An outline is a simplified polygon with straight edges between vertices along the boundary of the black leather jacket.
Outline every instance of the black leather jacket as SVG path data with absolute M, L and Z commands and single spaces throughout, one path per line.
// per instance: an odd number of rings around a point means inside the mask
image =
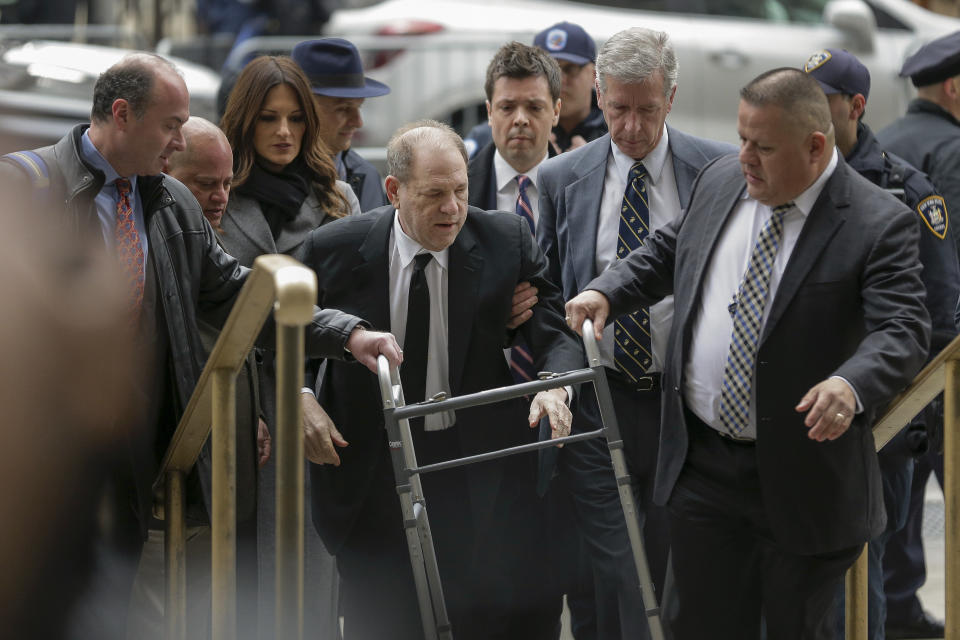
M 195 387 L 206 358 L 197 323 L 198 316 L 216 327 L 222 326 L 249 272 L 221 249 L 194 196 L 183 184 L 166 175 L 138 176 L 137 186 L 141 199 L 148 236 L 148 275 L 155 273 L 157 305 L 162 305 L 163 330 L 169 350 L 168 397 L 160 401 L 175 419 L 179 419 Z M 82 135 L 88 125 L 79 125 L 54 145 L 34 150 L 45 162 L 50 175 L 50 187 L 35 196 L 48 199 L 52 213 L 65 213 L 64 221 L 77 235 L 103 238 L 94 200 L 105 180 L 104 174 L 83 162 L 80 152 Z M 347 338 L 361 319 L 335 310 L 315 310 L 313 321 L 306 328 L 306 356 L 344 358 Z M 0 185 L 28 185 L 21 167 L 10 160 L 0 163 Z M 137 468 L 141 525 L 145 524 L 144 509 L 150 510 L 149 471 Z M 265 347 L 272 347 L 274 333 L 270 322 L 259 340 Z M 162 437 L 155 443 L 160 454 L 169 443 Z M 160 425 L 160 433 L 171 433 L 174 425 Z

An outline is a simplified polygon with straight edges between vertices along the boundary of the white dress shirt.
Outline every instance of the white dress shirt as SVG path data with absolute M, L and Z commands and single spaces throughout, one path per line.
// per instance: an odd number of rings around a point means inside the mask
M 405 339 L 409 289 L 413 268 L 414 257 L 420 253 L 432 253 L 434 257 L 425 267 L 424 272 L 430 294 L 430 324 L 425 391 L 427 399 L 442 391 L 449 395 L 448 326 L 448 249 L 438 252 L 431 252 L 426 250 L 402 230 L 396 211 L 394 223 L 389 243 L 389 293 L 391 330 L 400 345 L 404 347 Z M 452 411 L 425 416 L 425 430 L 429 431 L 445 429 L 455 424 L 455 415 Z M 401 364 L 400 372 L 402 381 L 403 369 Z
M 694 320 L 688 359 L 684 366 L 684 395 L 688 408 L 707 424 L 720 431 L 725 431 L 718 418 L 722 382 L 733 329 L 733 319 L 728 309 L 738 290 L 760 231 L 772 215 L 771 207 L 758 202 L 745 193 L 725 223 L 703 277 L 703 291 Z M 837 166 L 838 157 L 836 148 L 827 167 L 812 185 L 794 199 L 795 206 L 783 217 L 783 238 L 772 269 L 762 323 L 765 324 L 783 274 L 806 220 L 825 184 Z M 751 403 L 748 425 L 740 435 L 745 438 L 756 439 L 756 400 L 754 379 L 751 385 Z
M 516 179 L 519 174 L 501 155 L 498 149 L 494 154 L 493 167 L 495 174 L 497 193 L 496 206 L 498 210 L 516 212 L 516 204 L 519 194 L 519 188 Z M 528 177 L 530 181 L 526 188 L 526 194 L 529 200 L 535 227 L 539 220 L 539 193 L 537 183 L 537 179 L 539 167 L 549 156 L 546 152 L 541 161 L 535 166 L 524 174 Z
M 608 156 L 596 240 L 596 273 L 602 273 L 617 262 L 616 252 L 620 225 L 620 213 L 631 166 L 637 161 L 620 151 L 611 139 L 611 152 Z M 649 225 L 650 233 L 674 220 L 682 214 L 675 176 L 672 155 L 669 148 L 666 126 L 657 145 L 642 161 L 647 172 L 645 183 L 650 213 Z M 661 372 L 674 310 L 673 296 L 669 296 L 649 309 L 650 317 L 652 356 L 653 362 L 649 372 Z M 600 345 L 601 360 L 606 367 L 615 368 L 613 359 L 614 345 L 613 330 L 605 330 Z

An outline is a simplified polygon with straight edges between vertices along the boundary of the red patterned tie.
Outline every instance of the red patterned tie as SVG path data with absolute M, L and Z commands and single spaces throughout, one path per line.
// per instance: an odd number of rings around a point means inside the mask
M 114 182 L 118 192 L 117 213 L 115 232 L 116 249 L 121 263 L 122 272 L 128 284 L 130 299 L 130 311 L 138 312 L 142 302 L 144 291 L 145 273 L 144 254 L 139 235 L 135 222 L 133 208 L 130 201 L 131 185 L 129 180 L 120 178 Z

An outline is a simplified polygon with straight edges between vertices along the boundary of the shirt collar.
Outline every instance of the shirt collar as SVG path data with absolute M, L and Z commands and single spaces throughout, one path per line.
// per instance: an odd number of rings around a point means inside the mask
M 102 155 L 89 138 L 89 128 L 81 135 L 81 152 L 84 160 L 94 168 L 104 173 L 105 179 L 104 186 L 108 185 L 115 188 L 115 181 L 121 177 L 107 160 Z M 128 178 L 131 184 L 131 190 L 135 193 L 137 176 L 135 175 Z
M 665 165 L 669 148 L 667 128 L 664 124 L 662 134 L 656 146 L 641 160 L 647 173 L 647 177 L 655 185 L 659 180 Z M 618 172 L 625 180 L 629 180 L 630 169 L 636 160 L 623 153 L 611 139 L 611 148 Z
M 497 149 L 494 155 L 494 167 L 496 175 L 497 185 L 497 192 L 502 191 L 510 182 L 515 180 L 520 173 L 515 170 L 503 157 Z M 539 169 L 543 162 L 547 159 L 549 154 L 545 153 L 541 161 L 528 171 L 524 173 L 536 187 L 537 184 L 537 177 Z
M 794 207 L 804 218 L 809 215 L 826 183 L 832 175 L 838 165 L 839 157 L 838 149 L 834 146 L 831 159 L 827 166 L 817 179 L 804 191 L 799 195 L 793 199 Z M 748 192 L 745 188 L 740 199 L 749 199 L 750 197 Z
M 815 204 L 827 181 L 831 176 L 835 170 L 838 164 L 838 150 L 834 146 L 830 161 L 826 168 L 814 182 L 814 183 L 798 196 L 794 200 L 795 207 L 805 216 L 809 214 Z
M 447 270 L 449 247 L 439 252 L 429 251 L 425 249 L 418 243 L 407 235 L 402 228 L 399 219 L 399 213 L 395 210 L 393 230 L 395 243 L 399 256 L 401 269 L 405 268 L 413 261 L 415 256 L 423 252 L 432 253 L 439 266 L 445 270 Z

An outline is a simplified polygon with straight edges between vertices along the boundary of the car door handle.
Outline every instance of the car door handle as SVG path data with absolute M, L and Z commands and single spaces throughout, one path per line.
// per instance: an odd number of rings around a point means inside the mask
M 709 56 L 712 63 L 725 69 L 733 70 L 745 67 L 749 61 L 748 57 L 740 51 L 735 49 L 724 49 L 724 50 L 713 52 Z

